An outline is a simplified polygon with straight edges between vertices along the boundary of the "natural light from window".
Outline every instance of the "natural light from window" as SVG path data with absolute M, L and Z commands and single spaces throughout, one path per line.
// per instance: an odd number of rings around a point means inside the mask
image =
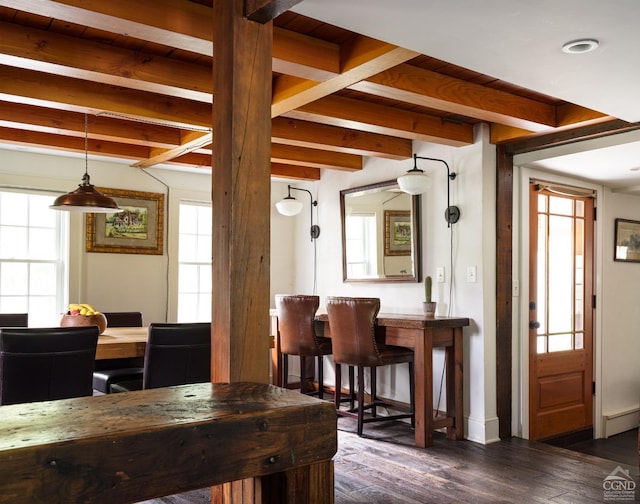
M 0 313 L 29 313 L 29 326 L 38 327 L 50 327 L 58 325 L 66 302 L 65 298 L 67 290 L 66 279 L 67 246 L 68 236 L 68 217 L 66 213 L 51 210 L 48 206 L 53 203 L 55 196 L 38 193 L 17 192 L 2 190 L 0 194 Z
M 192 203 L 179 203 L 179 255 L 178 286 L 178 322 L 211 322 L 211 305 L 212 301 L 211 292 L 212 287 L 211 278 L 212 274 L 211 263 L 212 227 L 211 205 Z

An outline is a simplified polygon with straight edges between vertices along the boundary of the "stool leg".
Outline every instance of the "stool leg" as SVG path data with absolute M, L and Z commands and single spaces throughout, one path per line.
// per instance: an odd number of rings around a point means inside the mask
M 355 407 L 354 399 L 355 395 L 355 389 L 354 384 L 355 380 L 354 373 L 354 366 L 349 366 L 348 370 L 349 372 L 349 381 L 350 403 L 350 408 L 352 411 Z
M 362 436 L 363 430 L 364 403 L 364 367 L 358 365 L 358 388 L 357 393 L 358 397 L 357 426 L 357 432 L 358 436 Z
M 372 403 L 371 413 L 374 418 L 377 416 L 377 409 L 376 405 L 377 397 L 377 369 L 375 366 L 371 368 L 371 405 Z
M 323 399 L 323 356 L 318 354 L 317 358 L 317 362 L 318 370 L 317 374 L 318 378 L 318 395 L 319 399 Z
M 282 386 L 283 388 L 287 388 L 288 380 L 288 355 L 283 353 L 282 355 L 281 353 L 282 365 Z
M 306 394 L 306 357 L 301 355 L 300 358 L 300 391 L 302 394 Z
M 335 362 L 335 392 L 334 399 L 336 410 L 340 410 L 341 392 L 341 364 Z

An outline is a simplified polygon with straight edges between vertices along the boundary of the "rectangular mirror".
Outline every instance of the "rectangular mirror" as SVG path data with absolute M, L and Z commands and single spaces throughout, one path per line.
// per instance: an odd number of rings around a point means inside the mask
M 395 179 L 370 185 L 342 190 L 340 194 L 342 231 L 343 276 L 344 282 L 419 282 L 421 277 L 420 264 L 420 196 L 413 196 L 401 191 Z

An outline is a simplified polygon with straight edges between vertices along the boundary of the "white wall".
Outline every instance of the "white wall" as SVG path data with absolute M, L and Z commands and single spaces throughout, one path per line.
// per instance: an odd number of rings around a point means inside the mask
M 481 442 L 490 442 L 497 439 L 497 425 L 495 391 L 495 165 L 494 147 L 488 145 L 488 129 L 479 128 L 475 145 L 457 149 L 427 144 L 415 144 L 414 151 L 422 156 L 444 159 L 459 176 L 451 184 L 451 203 L 460 206 L 462 219 L 449 230 L 445 218 L 447 178 L 444 164 L 421 160 L 418 165 L 433 178 L 432 189 L 421 199 L 423 275 L 435 275 L 436 266 L 445 266 L 447 283 L 434 285 L 434 298 L 438 303 L 438 315 L 469 316 L 472 325 L 464 330 L 465 348 L 465 417 L 469 420 L 466 429 L 468 438 Z M 423 283 L 343 283 L 342 275 L 341 228 L 339 190 L 397 178 L 413 166 L 411 161 L 400 162 L 381 159 L 369 159 L 363 171 L 355 173 L 325 171 L 319 182 L 292 185 L 309 189 L 318 200 L 318 222 L 322 231 L 317 242 L 317 293 L 323 306 L 328 295 L 380 297 L 382 312 L 421 313 L 424 296 Z M 292 263 L 294 267 L 294 284 L 285 293 L 313 294 L 314 245 L 309 240 L 308 197 L 301 193 L 305 207 L 299 216 L 289 219 L 295 222 L 293 232 L 295 252 Z M 381 377 L 378 393 L 406 401 L 408 388 L 406 368 L 400 367 Z M 434 359 L 434 399 L 438 399 L 443 357 L 442 352 L 436 352 Z M 449 248 L 453 237 L 453 296 L 449 300 L 448 289 L 451 274 Z M 286 183 L 274 183 L 275 201 L 286 196 Z M 477 281 L 471 284 L 466 281 L 467 266 L 477 267 Z M 332 369 L 326 369 L 327 381 L 333 380 Z M 279 259 L 272 254 L 272 265 Z

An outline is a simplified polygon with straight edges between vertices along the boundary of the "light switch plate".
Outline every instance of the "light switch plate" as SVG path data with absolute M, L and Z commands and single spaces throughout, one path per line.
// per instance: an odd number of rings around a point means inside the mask
M 439 283 L 444 283 L 445 281 L 445 271 L 444 267 L 437 267 L 436 270 L 436 281 Z
M 476 268 L 475 266 L 468 266 L 467 269 L 467 282 L 472 283 L 476 282 L 477 281 Z

